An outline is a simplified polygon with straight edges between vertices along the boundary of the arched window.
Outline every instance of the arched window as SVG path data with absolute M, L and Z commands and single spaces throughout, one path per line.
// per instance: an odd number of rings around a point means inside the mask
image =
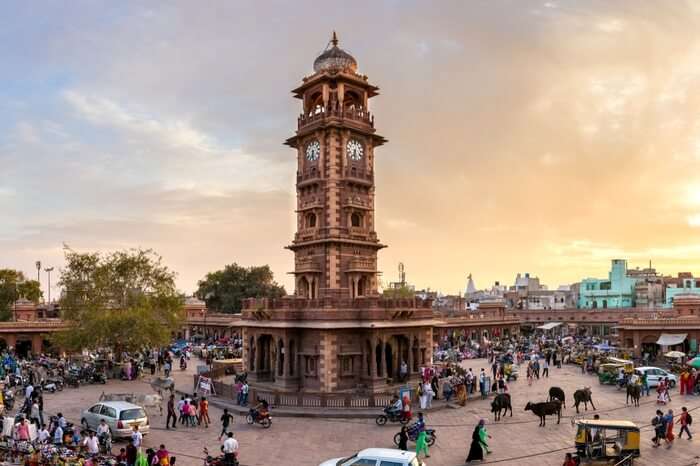
M 362 217 L 361 215 L 357 213 L 353 213 L 351 216 L 351 223 L 352 227 L 361 227 L 362 225 Z
M 306 219 L 307 228 L 315 228 L 316 226 L 317 219 L 315 214 L 313 213 L 308 213 Z

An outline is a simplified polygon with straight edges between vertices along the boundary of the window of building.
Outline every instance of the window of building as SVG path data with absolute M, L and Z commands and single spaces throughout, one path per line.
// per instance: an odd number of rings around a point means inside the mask
M 316 374 L 316 362 L 315 357 L 311 356 L 305 356 L 305 375 L 310 376 L 315 376 Z
M 315 228 L 316 226 L 317 219 L 315 214 L 313 213 L 309 213 L 307 216 L 307 228 Z
M 362 225 L 362 217 L 361 215 L 357 213 L 353 213 L 351 216 L 351 223 L 352 227 L 361 227 Z
M 342 375 L 352 375 L 353 373 L 353 357 L 351 356 L 342 356 L 341 359 L 341 371 Z

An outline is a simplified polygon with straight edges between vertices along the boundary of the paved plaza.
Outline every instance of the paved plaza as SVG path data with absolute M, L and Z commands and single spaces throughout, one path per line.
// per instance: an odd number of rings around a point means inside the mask
M 553 368 L 550 379 L 541 379 L 528 386 L 526 379 L 511 383 L 510 388 L 513 398 L 513 415 L 498 423 L 493 422 L 488 401 L 470 401 L 465 408 L 446 408 L 427 415 L 427 424 L 437 430 L 438 439 L 426 464 L 431 465 L 459 465 L 464 463 L 473 428 L 480 418 L 486 418 L 493 452 L 483 464 L 561 465 L 567 446 L 573 446 L 574 430 L 569 419 L 574 413 L 572 396 L 573 390 L 591 385 L 598 414 L 604 419 L 627 419 L 646 426 L 653 416 L 656 406 L 654 395 L 643 399 L 640 408 L 626 407 L 624 393 L 611 386 L 601 386 L 595 377 L 581 374 L 579 366 L 567 365 L 559 369 Z M 246 425 L 242 417 L 235 418 L 234 432 L 241 445 L 241 464 L 246 465 L 304 465 L 315 466 L 325 459 L 346 455 L 367 447 L 393 447 L 392 438 L 398 430 L 398 424 L 378 427 L 372 419 L 295 418 L 275 416 L 273 408 L 273 426 L 269 430 Z M 179 466 L 200 465 L 203 447 L 218 453 L 218 441 L 220 408 L 211 407 L 211 415 L 214 425 L 208 428 L 179 428 L 175 431 L 164 430 L 165 417 L 151 413 L 151 434 L 145 437 L 145 446 L 157 446 L 162 442 L 177 457 Z M 149 392 L 152 388 L 145 382 L 110 381 L 107 386 L 97 385 L 65 390 L 61 393 L 46 396 L 47 411 L 53 413 L 60 410 L 73 422 L 79 421 L 80 410 L 97 400 L 101 392 Z M 642 456 L 634 463 L 640 465 L 696 465 L 698 460 L 700 436 L 693 440 L 677 439 L 671 449 L 651 448 L 652 431 L 647 427 L 642 430 Z M 556 424 L 556 417 L 548 417 L 546 428 L 538 427 L 538 419 L 530 412 L 524 412 L 526 401 L 543 401 L 550 386 L 561 386 L 567 394 L 567 409 L 560 425 Z M 670 406 L 678 414 L 682 405 L 692 409 L 700 406 L 700 397 L 681 397 L 674 389 Z M 192 378 L 189 371 L 175 373 L 179 389 L 190 387 Z M 470 360 L 462 364 L 477 371 L 482 367 L 487 368 L 485 360 Z M 700 419 L 700 409 L 693 416 Z M 588 414 L 592 417 L 594 413 L 589 407 Z

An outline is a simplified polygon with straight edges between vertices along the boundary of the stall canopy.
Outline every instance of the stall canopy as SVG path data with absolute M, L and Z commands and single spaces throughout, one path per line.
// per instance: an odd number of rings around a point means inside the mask
M 656 343 L 661 346 L 670 346 L 680 344 L 687 338 L 687 334 L 670 334 L 662 333 Z
M 547 323 L 537 327 L 539 329 L 546 330 L 550 330 L 559 326 L 563 324 L 560 322 L 550 322 L 548 323 Z

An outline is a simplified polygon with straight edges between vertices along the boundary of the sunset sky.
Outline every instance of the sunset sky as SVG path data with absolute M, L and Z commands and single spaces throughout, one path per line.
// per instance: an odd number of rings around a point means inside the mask
M 530 272 L 552 287 L 588 276 L 606 276 L 612 258 L 627 258 L 632 266 L 652 264 L 664 273 L 700 272 L 700 1 L 524 1 L 393 1 L 195 2 L 4 1 L 0 23 L 0 267 L 18 268 L 35 277 L 34 261 L 61 267 L 64 242 L 79 251 L 154 248 L 178 274 L 178 286 L 190 294 L 204 274 L 233 261 L 243 265 L 270 264 L 278 280 L 291 290 L 292 253 L 283 249 L 293 238 L 295 153 L 281 143 L 293 133 L 300 107 L 291 94 L 336 29 L 341 47 L 352 53 L 381 94 L 370 102 L 378 131 L 390 141 L 376 152 L 377 233 L 389 247 L 379 253 L 384 280 L 396 280 L 398 262 L 403 261 L 412 284 L 453 293 L 464 289 L 469 272 L 481 288 L 497 280 L 511 285 L 517 272 Z

